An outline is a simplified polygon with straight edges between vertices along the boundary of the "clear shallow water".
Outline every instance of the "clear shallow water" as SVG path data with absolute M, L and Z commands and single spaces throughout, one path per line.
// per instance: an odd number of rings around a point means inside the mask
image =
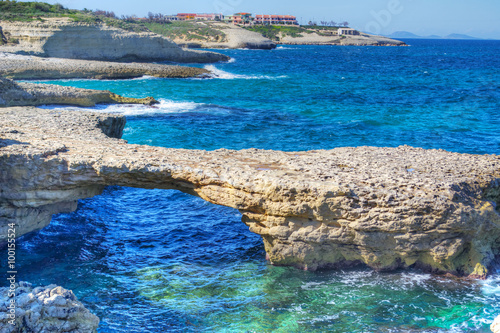
M 267 265 L 260 237 L 249 232 L 236 210 L 217 206 L 175 191 L 149 190 L 109 187 L 102 196 L 82 201 L 76 213 L 58 215 L 41 233 L 24 237 L 18 257 L 20 278 L 38 284 L 56 283 L 73 290 L 84 304 L 101 318 L 100 332 L 216 331 L 221 332 L 325 332 L 486 332 L 489 324 L 500 311 L 500 276 L 494 275 L 485 282 L 442 279 L 415 270 L 381 274 L 363 269 L 344 271 L 307 272 Z M 162 101 L 157 108 L 138 106 L 107 106 L 92 109 L 126 114 L 128 121 L 124 136 L 129 142 L 170 147 L 208 149 L 226 148 L 239 149 L 250 147 L 289 150 L 325 149 L 343 146 L 397 146 L 402 144 L 470 153 L 500 153 L 500 51 L 500 41 L 411 41 L 412 47 L 281 47 L 273 51 L 235 50 L 223 51 L 236 59 L 233 63 L 209 65 L 220 77 L 209 80 L 176 80 L 148 78 L 119 81 L 76 80 L 54 81 L 59 84 L 108 90 L 131 97 L 154 96 Z

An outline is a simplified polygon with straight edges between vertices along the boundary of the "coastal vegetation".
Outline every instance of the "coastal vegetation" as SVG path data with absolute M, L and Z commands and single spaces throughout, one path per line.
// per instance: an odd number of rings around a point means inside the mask
M 56 4 L 52 5 L 44 2 L 28 2 L 0 1 L 0 20 L 11 21 L 16 21 L 27 22 L 38 21 L 42 22 L 48 18 L 68 17 L 74 21 L 92 24 L 104 23 L 109 26 L 120 28 L 129 31 L 139 32 L 144 31 L 149 31 L 144 25 L 136 21 L 134 17 L 123 16 L 122 18 L 118 18 L 113 12 L 98 10 L 93 11 L 88 9 L 80 10 L 67 9 L 62 4 Z
M 259 33 L 263 36 L 270 39 L 274 41 L 279 41 L 281 37 L 289 36 L 294 38 L 298 37 L 302 37 L 306 34 L 310 34 L 315 33 L 321 36 L 329 36 L 338 30 L 338 27 L 326 26 L 309 25 L 305 26 L 294 26 L 272 25 L 255 25 L 251 26 L 245 27 L 245 29 Z
M 60 4 L 50 4 L 42 2 L 28 2 L 0 1 L 0 20 L 25 22 L 38 21 L 42 22 L 56 18 L 69 18 L 71 21 L 90 24 L 102 24 L 132 32 L 153 32 L 164 36 L 170 39 L 185 42 L 196 42 L 192 44 L 209 43 L 227 43 L 231 38 L 225 27 L 221 26 L 219 22 L 187 20 L 170 20 L 168 15 L 148 12 L 147 17 L 140 18 L 135 15 L 123 15 L 119 17 L 112 11 L 83 9 L 79 10 L 69 9 Z M 268 25 L 264 24 L 242 25 L 234 25 L 259 34 L 271 43 L 280 42 L 287 38 L 300 38 L 310 36 L 314 39 L 308 39 L 308 43 L 325 43 L 324 37 L 336 36 L 339 28 L 348 26 L 348 22 L 337 23 L 333 21 L 322 21 L 318 25 L 315 21 L 303 26 L 293 25 Z M 18 42 L 5 33 L 0 39 L 0 45 Z M 248 47 L 244 42 L 235 47 Z M 238 33 L 239 38 L 249 38 Z M 376 46 L 386 41 L 378 42 L 373 42 Z M 339 40 L 346 39 L 346 37 L 340 37 Z M 325 41 L 331 43 L 331 38 Z M 268 48 L 267 43 L 264 48 Z M 356 41 L 357 45 L 361 42 Z
M 301 28 L 303 27 L 291 26 L 265 25 L 256 25 L 254 26 L 244 27 L 248 30 L 256 32 L 267 38 L 268 38 L 274 41 L 278 41 L 280 36 L 302 37 L 303 32 L 309 34 L 313 32 L 312 30 Z
M 214 28 L 208 24 L 204 23 L 199 23 L 187 21 L 179 21 L 171 22 L 167 21 L 163 23 L 155 22 L 147 22 L 143 25 L 153 32 L 167 37 L 172 39 L 179 38 L 183 38 L 187 40 L 197 40 L 223 42 L 225 38 L 225 34 L 220 30 Z
M 79 14 L 80 11 L 76 10 L 70 10 L 65 8 L 59 4 L 52 5 L 47 3 L 39 2 L 26 2 L 4 1 L 0 1 L 0 20 L 19 21 L 28 21 L 39 20 L 43 17 L 50 17 L 71 16 Z

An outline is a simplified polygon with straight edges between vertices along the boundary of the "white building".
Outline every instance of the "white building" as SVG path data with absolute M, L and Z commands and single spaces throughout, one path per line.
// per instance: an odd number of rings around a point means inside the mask
M 354 29 L 350 28 L 339 28 L 338 31 L 338 35 L 360 35 L 360 32 Z

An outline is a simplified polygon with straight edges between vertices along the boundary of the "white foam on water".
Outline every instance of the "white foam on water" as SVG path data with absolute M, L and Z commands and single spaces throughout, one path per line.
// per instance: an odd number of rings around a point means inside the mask
M 312 323 L 321 322 L 329 322 L 337 320 L 340 316 L 337 314 L 333 314 L 335 315 L 325 315 L 318 317 L 313 318 L 308 321 L 308 322 Z
M 489 277 L 485 280 L 481 281 L 482 287 L 482 292 L 484 295 L 491 296 L 500 296 L 500 275 L 496 274 Z
M 60 105 L 50 105 L 42 106 L 42 108 L 49 109 L 58 109 L 86 111 L 120 114 L 127 116 L 152 115 L 189 112 L 206 105 L 202 103 L 175 101 L 164 99 L 159 99 L 159 104 L 151 106 L 138 104 L 122 104 L 100 105 L 86 108 Z
M 225 63 L 235 63 L 236 61 L 236 59 L 235 58 L 231 58 Z
M 279 46 L 275 48 L 277 49 L 275 50 L 286 50 L 299 49 L 296 47 L 291 47 Z
M 308 290 L 312 290 L 317 288 L 314 287 L 320 286 L 324 284 L 323 282 L 317 283 L 319 282 L 305 282 L 301 287 L 301 289 Z
M 212 73 L 209 77 L 216 79 L 264 79 L 273 80 L 282 78 L 286 78 L 288 76 L 283 75 L 277 76 L 276 77 L 267 75 L 251 75 L 235 74 L 224 71 L 218 68 L 213 65 L 207 65 L 203 67 L 208 70 Z

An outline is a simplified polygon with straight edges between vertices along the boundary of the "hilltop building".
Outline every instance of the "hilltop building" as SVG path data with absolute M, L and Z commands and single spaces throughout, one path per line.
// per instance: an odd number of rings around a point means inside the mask
M 338 31 L 338 35 L 360 35 L 360 32 L 354 29 L 350 28 L 339 28 Z
M 275 25 L 299 25 L 295 16 L 287 15 L 257 15 L 253 18 L 251 13 L 241 12 L 231 15 L 225 16 L 221 14 L 208 14 L 186 13 L 179 13 L 175 16 L 169 15 L 168 19 L 172 21 L 199 20 L 203 20 L 212 21 L 216 20 L 236 24 L 252 24 Z
M 254 22 L 256 24 L 260 24 L 269 25 L 274 24 L 293 25 L 298 25 L 298 23 L 295 16 L 287 15 L 256 15 Z

